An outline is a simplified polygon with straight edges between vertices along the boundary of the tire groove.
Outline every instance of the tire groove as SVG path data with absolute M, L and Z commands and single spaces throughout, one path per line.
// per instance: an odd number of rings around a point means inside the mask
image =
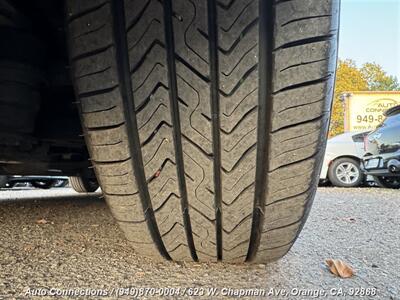
M 309 123 L 312 123 L 316 121 L 321 120 L 324 116 L 324 114 L 323 114 L 319 116 L 311 119 L 305 120 L 304 121 L 290 124 L 271 131 L 272 134 L 280 131 L 286 129 L 297 127 L 297 126 Z
M 151 201 L 144 171 L 142 155 L 140 148 L 140 143 L 134 106 L 134 102 L 129 67 L 129 53 L 127 44 L 124 3 L 119 0 L 112 0 L 113 20 L 113 28 L 116 47 L 116 59 L 118 75 L 120 82 L 120 90 L 124 108 L 124 113 L 128 126 L 126 126 L 127 133 L 131 138 L 128 140 L 131 157 L 136 159 L 130 160 L 134 171 L 138 189 L 143 208 L 143 212 L 145 216 L 147 224 L 153 240 L 161 255 L 170 261 L 171 259 L 161 238 L 161 235 L 157 225 Z
M 156 46 L 158 46 L 165 50 L 165 46 L 163 42 L 158 39 L 154 39 L 152 43 L 150 45 L 144 52 L 141 56 L 140 60 L 131 68 L 130 73 L 132 73 L 132 74 L 136 72 L 146 60 L 146 59 L 149 54 L 153 49 Z
M 329 60 L 329 58 L 325 58 L 316 60 L 311 61 L 303 62 L 297 64 L 291 65 L 280 70 L 280 72 L 283 72 L 292 68 L 298 67 L 300 66 L 307 65 L 315 63 Z
M 164 137 L 157 147 L 155 151 L 152 155 L 150 159 L 144 164 L 145 167 L 151 163 L 152 161 L 157 155 L 160 149 L 163 145 L 166 140 Z
M 229 207 L 233 205 L 245 192 L 253 186 L 254 186 L 254 183 L 253 182 L 249 184 L 238 193 L 238 195 L 236 195 L 234 199 L 229 203 L 228 203 L 224 201 L 223 200 L 223 204 Z
M 137 15 L 136 18 L 133 19 L 126 28 L 126 32 L 129 33 L 129 32 L 139 21 L 141 16 L 143 16 L 143 14 L 149 5 L 152 0 L 148 0 L 147 2 L 141 10 Z
M 299 18 L 288 21 L 287 22 L 280 25 L 282 27 L 283 27 L 289 24 L 300 21 L 308 20 L 318 18 L 328 17 L 332 17 L 332 15 L 331 14 L 328 14 L 324 15 L 312 16 Z
M 75 77 L 75 80 L 82 79 L 86 77 L 88 77 L 94 75 L 103 73 L 111 69 L 111 66 L 109 66 L 105 68 L 97 71 L 81 75 L 77 77 Z
M 241 161 L 245 160 L 245 157 L 249 154 L 255 149 L 257 148 L 257 142 L 254 143 L 246 149 L 236 161 L 233 165 L 231 169 L 229 170 L 228 170 L 223 167 L 222 168 L 224 174 L 230 174 L 235 171 L 236 167 L 237 168 Z
M 328 81 L 333 74 L 331 73 L 329 73 L 329 74 L 321 78 L 313 80 L 303 82 L 295 84 L 282 88 L 277 91 L 273 92 L 273 95 L 276 95 L 285 91 L 287 91 L 303 87 L 311 86 L 314 85 Z
M 226 32 L 225 33 L 229 32 L 239 19 L 243 14 L 246 9 L 255 2 L 253 1 L 251 1 L 245 5 L 236 17 L 231 24 L 224 28 L 222 27 L 220 27 L 222 31 Z
M 78 94 L 78 95 L 80 99 L 105 94 L 113 91 L 120 86 L 118 84 L 112 87 L 98 90 L 94 91 L 86 92 Z
M 89 31 L 82 33 L 72 37 L 72 39 L 76 39 L 81 38 L 85 36 L 96 32 L 99 31 L 108 25 L 108 22 L 105 23 L 98 27 Z
M 141 103 L 137 105 L 136 110 L 135 112 L 138 114 L 148 105 L 151 99 L 151 95 L 155 94 L 160 87 L 162 87 L 166 90 L 168 90 L 168 86 L 167 88 L 162 82 L 157 82 L 153 89 L 152 89 Z
M 259 75 L 258 104 L 258 118 L 257 145 L 255 187 L 252 225 L 249 246 L 246 261 L 250 261 L 255 258 L 261 239 L 261 233 L 264 221 L 266 194 L 268 190 L 268 179 L 267 172 L 270 166 L 269 151 L 270 144 L 269 133 L 272 128 L 272 119 L 273 105 L 272 97 L 273 85 L 273 72 L 274 68 L 273 59 L 273 41 L 275 16 L 274 12 L 275 8 L 272 0 L 268 1 L 263 0 L 259 0 L 259 67 L 258 71 Z
M 113 109 L 117 108 L 117 105 L 112 105 L 111 107 L 103 108 L 104 109 L 99 109 L 88 111 L 81 110 L 83 111 L 81 112 L 86 115 L 98 113 L 109 111 L 113 110 Z
M 224 91 L 220 90 L 218 91 L 225 97 L 231 97 L 242 85 L 245 81 L 251 74 L 253 71 L 257 70 L 258 64 L 253 65 L 250 69 L 246 71 L 237 83 L 231 90 L 229 93 L 225 93 Z
M 303 45 L 310 44 L 323 41 L 328 41 L 332 39 L 335 35 L 333 34 L 326 34 L 328 35 L 323 35 L 315 37 L 301 39 L 299 40 L 289 42 L 282 45 L 278 47 L 273 50 L 275 52 L 279 50 Z
M 82 53 L 71 58 L 71 62 L 75 63 L 80 60 L 83 59 L 96 55 L 106 52 L 109 49 L 115 46 L 113 43 L 112 43 L 103 47 L 90 51 Z
M 236 121 L 236 122 L 230 131 L 227 131 L 223 129 L 221 129 L 222 132 L 227 135 L 227 136 L 232 134 L 243 121 L 247 119 L 248 116 L 257 111 L 257 106 L 254 106 L 254 107 L 250 109 L 245 113 L 243 115 L 240 119 Z
M 220 72 L 227 77 L 229 77 L 238 67 L 250 52 L 256 48 L 259 45 L 256 43 L 248 49 L 240 58 L 238 61 L 229 72 Z
M 68 21 L 70 23 L 75 20 L 88 14 L 97 10 L 101 8 L 107 4 L 111 2 L 110 1 L 106 1 L 102 3 L 93 7 L 88 8 L 77 13 L 69 16 Z
M 303 104 L 295 105 L 287 107 L 286 107 L 283 109 L 276 112 L 278 114 L 282 113 L 290 109 L 298 108 L 303 107 L 308 105 L 317 103 L 325 100 L 323 99 L 325 98 L 321 98 L 321 99 Z
M 154 23 L 157 23 L 161 25 L 161 23 L 158 19 L 154 18 L 154 20 L 153 18 L 149 24 L 148 24 L 146 28 L 143 32 L 142 34 L 136 42 L 130 47 L 128 48 L 131 49 L 132 49 L 136 47 L 143 39 L 146 34 Z
M 233 4 L 234 4 L 235 0 L 230 0 L 230 2 L 229 3 L 225 5 L 219 1 L 217 3 L 218 6 L 225 10 L 229 10 Z
M 181 197 L 180 198 L 182 212 L 184 225 L 187 241 L 191 256 L 194 261 L 198 261 L 192 233 L 192 229 L 190 217 L 184 165 L 181 135 L 181 126 L 179 110 L 179 104 L 176 72 L 175 51 L 173 25 L 172 16 L 173 18 L 173 12 L 171 0 L 163 0 L 164 14 L 165 36 L 167 57 L 168 75 L 169 91 L 171 118 L 173 125 L 173 137 L 175 148 L 175 156 L 178 179 L 178 183 Z
M 124 125 L 125 123 L 126 122 L 122 122 L 117 124 L 111 125 L 95 126 L 92 127 L 88 126 L 84 126 L 88 129 L 93 132 L 97 131 L 101 131 L 111 129 L 115 129 L 120 127 Z
M 234 50 L 244 36 L 254 28 L 258 23 L 258 18 L 256 18 L 243 29 L 243 31 L 238 34 L 238 36 L 228 49 L 225 49 L 221 47 L 218 47 L 218 50 L 225 55 L 230 55 Z M 209 34 L 207 34 L 201 30 L 199 29 L 198 28 L 199 33 L 205 37 L 207 39 L 209 39 Z
M 236 104 L 230 114 L 223 113 L 223 115 L 227 117 L 231 117 L 234 112 L 235 114 L 235 112 L 238 108 L 247 98 L 248 97 L 257 90 L 258 90 L 258 87 L 255 88 L 246 95 Z
M 214 190 L 216 218 L 216 230 L 217 252 L 217 259 L 221 261 L 223 257 L 222 248 L 222 191 L 221 168 L 221 145 L 220 132 L 219 89 L 218 50 L 217 5 L 216 0 L 207 0 L 208 26 L 209 47 L 210 69 L 210 100 L 212 120 L 213 156 Z
M 144 139 L 145 140 L 141 143 L 141 147 L 143 147 L 150 143 L 152 139 L 156 136 L 158 132 L 161 128 L 162 126 L 166 126 L 170 128 L 174 127 L 173 126 L 165 121 L 166 120 L 162 120 L 156 127 L 154 130 L 152 130 L 150 135 Z

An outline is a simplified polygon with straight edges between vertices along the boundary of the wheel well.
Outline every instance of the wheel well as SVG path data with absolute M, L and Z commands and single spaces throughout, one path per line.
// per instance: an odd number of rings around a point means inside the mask
M 33 1 L 15 0 L 0 0 L 0 36 L 2 43 L 0 50 L 0 75 L 8 80 L 0 82 L 1 95 L 0 100 L 0 174 L 21 175 L 76 175 L 90 166 L 89 158 L 83 136 L 70 75 L 70 70 L 65 36 L 64 11 L 63 5 L 57 5 L 54 1 L 48 0 Z
M 355 160 L 359 162 L 361 162 L 361 159 L 358 157 L 350 155 L 342 155 L 344 156 L 339 156 L 334 159 L 333 160 L 329 162 L 328 168 L 330 168 L 331 164 L 335 161 L 339 159 L 346 158 L 354 159 Z

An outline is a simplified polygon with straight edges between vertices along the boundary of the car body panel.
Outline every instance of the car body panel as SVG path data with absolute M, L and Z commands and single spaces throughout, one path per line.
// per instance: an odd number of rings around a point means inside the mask
M 368 135 L 367 140 L 367 150 L 368 154 L 372 155 L 376 155 L 388 153 L 392 153 L 400 150 L 400 110 L 398 114 L 388 116 L 376 129 Z
M 363 161 L 361 167 L 364 174 L 374 176 L 383 176 L 387 177 L 396 176 L 400 176 L 400 174 L 396 173 L 392 173 L 388 171 L 388 162 L 393 159 L 400 160 L 400 150 L 397 151 L 392 153 L 388 153 L 375 155 L 370 155 L 363 158 Z M 375 164 L 368 166 L 371 161 L 375 161 L 379 162 L 375 165 Z
M 386 114 L 386 119 L 373 131 L 367 136 L 366 142 L 367 154 L 363 157 L 362 168 L 365 174 L 377 176 L 400 176 L 398 173 L 392 173 L 388 171 L 388 162 L 391 160 L 396 160 L 400 161 L 400 105 L 390 109 Z

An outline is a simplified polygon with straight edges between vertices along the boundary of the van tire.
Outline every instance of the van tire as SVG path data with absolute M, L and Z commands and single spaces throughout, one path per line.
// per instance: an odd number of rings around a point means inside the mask
M 245 0 L 171 1 L 67 0 L 67 16 L 70 60 L 73 80 L 88 148 L 101 187 L 112 213 L 137 253 L 150 257 L 186 261 L 266 262 L 280 258 L 290 249 L 306 221 L 315 194 L 326 142 L 333 92 L 336 65 L 339 6 L 339 0 L 301 0 L 283 1 Z

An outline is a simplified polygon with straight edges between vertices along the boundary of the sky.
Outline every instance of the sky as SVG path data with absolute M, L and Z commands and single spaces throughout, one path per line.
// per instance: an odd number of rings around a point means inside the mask
M 341 7 L 340 31 L 339 40 L 339 58 L 344 59 L 354 59 L 359 67 L 364 63 L 369 62 L 375 62 L 381 65 L 388 74 L 396 76 L 400 80 L 400 0 L 341 0 Z

